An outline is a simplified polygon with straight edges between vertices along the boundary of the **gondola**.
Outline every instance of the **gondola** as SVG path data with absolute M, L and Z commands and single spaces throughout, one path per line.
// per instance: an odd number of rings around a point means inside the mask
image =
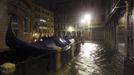
M 12 23 L 9 23 L 6 35 L 6 39 L 5 39 L 7 46 L 8 46 L 12 49 L 13 49 L 26 52 L 37 53 L 51 52 L 55 52 L 57 48 L 58 49 L 62 49 L 62 51 L 65 51 L 70 49 L 70 45 L 67 46 L 67 44 L 63 47 L 64 46 L 60 46 L 55 43 L 58 41 L 54 42 L 54 38 L 50 38 L 48 39 L 52 39 L 50 40 L 47 39 L 47 42 L 44 41 L 46 41 L 43 37 L 44 40 L 42 41 L 38 41 L 34 43 L 28 43 L 17 38 L 12 29 L 11 24 Z
M 69 50 L 71 47 L 71 42 L 69 40 L 62 37 L 52 36 L 54 37 L 51 37 L 43 39 L 43 41 L 40 41 L 48 47 L 55 46 L 55 45 L 61 48 L 62 48 L 63 51 Z

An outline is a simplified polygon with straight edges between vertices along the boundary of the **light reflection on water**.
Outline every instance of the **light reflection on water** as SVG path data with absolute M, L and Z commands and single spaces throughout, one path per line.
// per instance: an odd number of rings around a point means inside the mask
M 91 56 L 95 51 L 98 45 L 97 44 L 89 43 L 85 43 L 85 44 L 81 46 L 81 49 L 80 56 L 86 58 L 93 58 Z
M 107 49 L 109 48 L 104 48 L 102 44 L 99 44 L 87 42 L 82 45 L 81 46 L 79 55 L 74 58 L 65 68 L 60 71 L 61 72 L 56 75 L 122 75 L 123 69 L 123 64 L 122 66 L 123 60 L 121 56 L 120 56 L 116 50 L 115 51 L 113 50 Z
M 77 58 L 76 59 L 76 66 L 77 68 L 76 69 L 78 70 L 78 74 L 81 75 L 88 75 L 94 73 L 99 73 L 99 71 L 100 71 L 98 66 L 96 65 L 94 61 L 95 55 L 94 55 L 97 49 L 98 45 L 93 43 L 86 43 L 83 45 L 81 45 L 81 50 L 80 48 L 81 51 Z

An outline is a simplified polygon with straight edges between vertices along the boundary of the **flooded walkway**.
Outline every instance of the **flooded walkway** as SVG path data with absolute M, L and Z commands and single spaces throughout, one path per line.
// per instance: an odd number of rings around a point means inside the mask
M 112 50 L 107 47 L 106 48 L 103 44 L 99 43 L 98 43 L 87 42 L 82 45 L 81 44 L 80 53 L 73 59 L 63 68 L 58 72 L 57 73 L 56 75 L 123 75 L 124 73 L 124 60 L 123 58 L 117 50 Z

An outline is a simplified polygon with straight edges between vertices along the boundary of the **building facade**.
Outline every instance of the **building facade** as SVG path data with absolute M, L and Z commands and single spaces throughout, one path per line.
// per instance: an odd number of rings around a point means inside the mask
M 90 40 L 103 40 L 103 28 L 104 24 L 102 23 L 105 22 L 101 20 L 103 20 L 102 16 L 104 15 L 103 12 L 105 11 L 101 10 L 102 3 L 101 0 L 96 2 L 96 0 L 79 0 L 75 1 L 68 1 L 60 4 L 59 3 L 55 12 L 55 34 L 58 36 L 68 36 L 77 37 L 82 36 L 80 37 L 85 37 L 85 39 Z M 90 25 L 84 24 L 83 24 L 80 22 L 85 13 L 91 13 L 92 17 L 91 23 Z M 94 33 L 99 35 L 97 36 L 98 35 L 93 35 L 95 34 Z M 72 28 L 71 30 L 69 29 Z
M 54 13 L 40 6 L 33 4 L 34 8 L 32 9 L 34 10 L 33 17 L 33 36 L 36 41 L 37 38 L 46 37 L 50 37 L 54 35 Z
M 134 40 L 133 34 L 134 36 L 133 32 L 134 34 L 133 27 L 134 29 L 133 25 L 134 23 L 133 19 L 134 11 L 133 12 L 134 7 L 133 0 L 109 0 L 111 1 L 106 1 L 106 7 L 108 7 L 104 9 L 106 9 L 106 14 L 104 15 L 106 15 L 105 19 L 106 17 L 105 32 L 105 38 L 107 43 L 110 44 L 110 45 L 112 48 L 116 48 L 120 52 L 127 58 L 132 59 L 134 55 L 134 47 L 132 46 L 134 46 L 133 42 L 134 42 L 133 38 Z
M 26 0 L 8 0 L 8 5 L 7 3 L 8 7 L 8 12 L 9 24 L 10 22 L 12 27 L 14 31 L 14 32 L 18 38 L 25 41 L 30 42 L 32 38 L 32 22 L 31 17 L 32 19 L 32 13 L 31 15 L 32 11 L 31 6 Z
M 5 41 L 6 32 L 7 26 L 8 28 L 7 22 L 8 22 L 7 9 L 7 0 L 0 0 L 0 8 L 1 6 L 0 11 L 0 51 L 2 51 L 6 48 L 7 48 Z
M 0 21 L 1 25 L 0 26 L 1 30 L 0 35 L 1 36 L 0 39 L 0 49 L 3 48 L 9 48 L 6 46 L 5 39 L 6 33 L 8 25 L 9 24 L 11 24 L 14 34 L 15 32 L 16 37 L 24 41 L 29 42 L 33 42 L 33 41 L 35 38 L 38 39 L 44 36 L 53 36 L 54 34 L 54 23 L 53 14 L 54 16 L 53 12 L 50 11 L 40 6 L 36 5 L 35 4 L 32 0 L 1 0 L 0 2 L 0 6 L 3 8 L 0 8 Z M 39 36 L 39 37 L 36 36 L 40 35 Z

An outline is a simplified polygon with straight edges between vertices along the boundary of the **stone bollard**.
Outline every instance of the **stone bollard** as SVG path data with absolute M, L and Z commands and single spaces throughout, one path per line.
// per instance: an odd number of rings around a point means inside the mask
M 0 64 L 0 69 L 2 73 L 2 75 L 14 75 L 15 69 L 15 64 L 7 62 L 5 63 L 1 65 Z
M 75 48 L 75 44 L 72 44 L 72 51 L 71 49 L 72 53 L 72 55 L 71 53 L 72 57 L 73 59 L 75 55 L 74 54 Z
M 56 51 L 56 70 L 58 71 L 61 67 L 61 51 L 62 49 L 61 48 L 57 48 Z

